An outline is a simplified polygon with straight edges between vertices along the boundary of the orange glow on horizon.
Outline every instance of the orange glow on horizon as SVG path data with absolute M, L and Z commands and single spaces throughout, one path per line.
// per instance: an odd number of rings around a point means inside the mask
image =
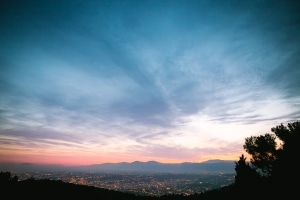
M 162 163 L 168 163 L 173 164 L 185 162 L 197 162 L 195 163 L 204 162 L 210 160 L 220 159 L 221 160 L 231 160 L 238 161 L 242 153 L 247 157 L 248 161 L 250 157 L 247 153 L 240 152 L 235 155 L 212 155 L 204 156 L 200 159 L 188 159 L 184 160 L 180 159 L 165 159 L 157 157 L 150 157 L 152 158 L 125 156 L 124 154 L 120 159 L 120 156 L 101 156 L 101 158 L 97 158 L 94 156 L 80 156 L 68 155 L 54 156 L 46 155 L 48 156 L 32 155 L 20 155 L 6 156 L 0 155 L 0 163 L 27 163 L 44 165 L 48 165 L 48 164 L 52 165 L 73 166 L 88 165 L 108 163 L 131 162 L 138 161 L 142 162 L 155 161 Z

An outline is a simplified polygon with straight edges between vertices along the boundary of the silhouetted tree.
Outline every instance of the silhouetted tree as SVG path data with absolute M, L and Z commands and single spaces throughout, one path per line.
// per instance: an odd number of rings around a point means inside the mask
M 265 135 L 257 136 L 252 136 L 245 139 L 245 143 L 243 146 L 247 153 L 251 155 L 250 161 L 254 168 L 262 175 L 266 176 L 270 176 L 272 172 L 275 160 L 277 159 L 277 152 L 276 145 L 277 147 L 276 140 L 276 136 L 273 134 L 266 133 Z
M 240 187 L 247 187 L 247 186 L 255 184 L 259 179 L 260 177 L 256 170 L 251 167 L 250 164 L 246 162 L 246 157 L 242 154 L 238 162 L 235 162 L 235 169 L 236 173 L 235 178 L 235 184 Z
M 12 195 L 15 191 L 18 181 L 18 177 L 16 175 L 14 176 L 10 173 L 12 172 L 2 172 L 1 170 L 0 175 L 0 197 L 3 196 L 2 198 L 3 200 L 3 197 L 7 198 L 9 194 L 10 199 L 15 197 Z
M 277 153 L 278 158 L 274 165 L 274 170 L 272 176 L 274 182 L 282 183 L 287 187 L 287 190 L 293 186 L 292 182 L 298 182 L 300 178 L 298 160 L 300 153 L 300 122 L 298 121 L 293 123 L 288 123 L 287 126 L 281 125 L 272 128 L 272 132 L 274 132 L 276 136 L 280 139 L 281 143 L 280 147 Z
M 0 186 L 2 186 L 6 184 L 13 183 L 18 181 L 18 177 L 15 175 L 16 176 L 12 176 L 11 172 L 2 172 L 1 170 L 0 175 Z
M 242 155 L 236 165 L 236 183 L 245 182 L 252 180 L 250 174 L 254 174 L 249 168 L 255 169 L 257 173 L 261 175 L 260 186 L 264 188 L 263 191 L 266 197 L 270 197 L 270 191 L 276 191 L 278 195 L 297 194 L 296 184 L 300 177 L 299 174 L 299 167 L 297 160 L 300 154 L 300 121 L 295 121 L 297 122 L 289 123 L 285 126 L 282 124 L 278 126 L 271 128 L 272 134 L 266 133 L 265 135 L 257 136 L 252 136 L 245 139 L 245 143 L 243 146 L 247 153 L 252 156 L 250 159 L 251 166 L 246 164 L 246 158 Z M 274 195 L 273 197 L 279 197 Z

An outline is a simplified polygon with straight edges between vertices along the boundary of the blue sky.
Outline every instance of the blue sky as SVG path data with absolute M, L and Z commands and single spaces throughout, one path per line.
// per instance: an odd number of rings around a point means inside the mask
M 8 1 L 0 7 L 0 93 L 0 161 L 53 163 L 58 164 L 90 164 L 106 162 L 157 160 L 163 162 L 197 162 L 209 159 L 237 159 L 242 152 L 245 137 L 264 134 L 278 124 L 300 120 L 300 4 L 296 1 L 160 1 L 156 0 L 130 1 L 83 1 L 79 0 L 65 1 Z

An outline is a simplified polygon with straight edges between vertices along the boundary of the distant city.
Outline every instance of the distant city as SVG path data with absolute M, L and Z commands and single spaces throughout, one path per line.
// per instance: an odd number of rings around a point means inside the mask
M 226 186 L 233 183 L 235 174 L 222 173 L 214 174 L 204 174 L 206 173 L 192 174 L 152 173 L 103 173 L 71 172 L 19 172 L 14 174 L 18 176 L 19 180 L 23 180 L 32 178 L 37 179 L 42 179 L 59 180 L 70 183 L 92 186 L 118 191 L 132 193 L 143 196 L 159 196 L 171 194 L 191 195 Z

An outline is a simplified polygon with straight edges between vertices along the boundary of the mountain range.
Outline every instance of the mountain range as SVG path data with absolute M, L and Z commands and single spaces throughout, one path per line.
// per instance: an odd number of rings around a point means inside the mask
M 13 163 L 0 163 L 0 171 L 30 172 L 31 171 L 59 171 L 94 172 L 117 173 L 235 173 L 235 161 L 229 160 L 209 160 L 207 161 L 198 163 L 188 162 L 178 163 L 176 164 L 162 163 L 154 161 L 142 162 L 138 161 L 132 162 L 108 163 L 90 165 L 80 166 L 72 166 L 48 165 L 41 165 L 26 163 L 19 164 Z

